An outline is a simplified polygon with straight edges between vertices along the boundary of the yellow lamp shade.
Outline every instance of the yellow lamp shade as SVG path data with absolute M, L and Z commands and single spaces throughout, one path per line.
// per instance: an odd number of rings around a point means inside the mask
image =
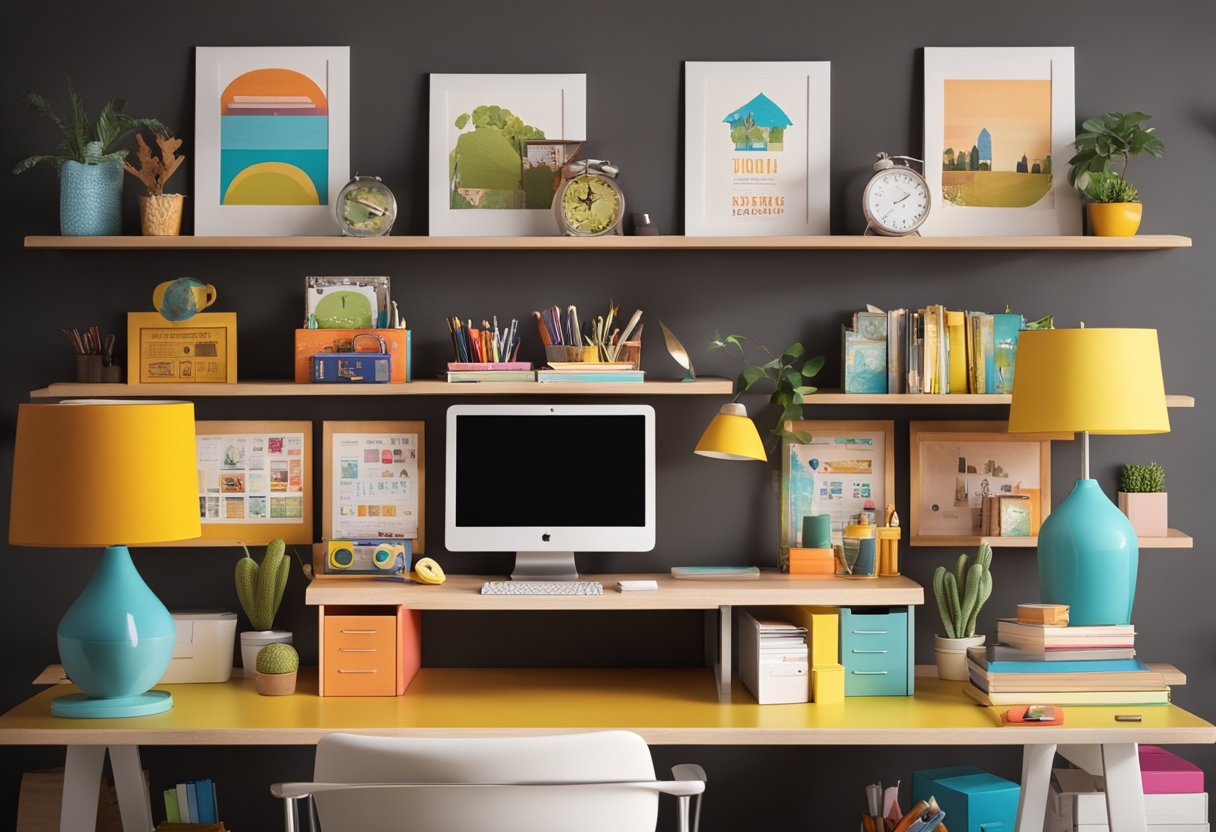
M 20 404 L 15 443 L 9 542 L 21 546 L 94 547 L 165 542 L 199 537 L 200 533 L 194 406 L 184 402 L 83 402 L 52 404 Z
M 1169 425 L 1156 329 L 1081 328 L 1024 331 L 1019 336 L 1008 430 L 1012 433 L 1087 431 L 1096 434 L 1137 434 L 1169 432 Z
M 743 405 L 735 403 L 727 403 L 715 416 L 700 439 L 695 449 L 696 454 L 713 458 L 729 460 L 752 460 L 767 461 L 767 456 L 754 422 L 747 416 Z

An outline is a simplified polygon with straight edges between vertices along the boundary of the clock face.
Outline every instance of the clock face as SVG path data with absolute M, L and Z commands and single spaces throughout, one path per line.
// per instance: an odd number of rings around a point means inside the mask
M 929 207 L 929 196 L 923 180 L 902 170 L 894 169 L 883 172 L 872 179 L 867 189 L 865 206 L 872 221 L 882 230 L 894 234 L 906 234 L 915 230 L 927 216 Z
M 607 179 L 601 176 L 582 174 L 568 181 L 561 198 L 561 212 L 572 234 L 583 236 L 592 236 L 607 233 L 620 221 L 623 209 L 623 201 L 617 188 Z

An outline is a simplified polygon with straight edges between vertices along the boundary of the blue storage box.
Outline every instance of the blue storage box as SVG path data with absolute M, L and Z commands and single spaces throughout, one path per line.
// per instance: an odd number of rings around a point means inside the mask
M 913 772 L 912 799 L 914 804 L 933 795 L 946 815 L 944 822 L 952 832 L 1015 832 L 1020 793 L 1020 785 L 968 765 L 962 765 Z
M 845 607 L 840 609 L 840 647 L 841 661 L 845 669 L 845 696 L 901 696 L 912 695 L 914 691 L 913 640 L 913 617 L 909 607 Z

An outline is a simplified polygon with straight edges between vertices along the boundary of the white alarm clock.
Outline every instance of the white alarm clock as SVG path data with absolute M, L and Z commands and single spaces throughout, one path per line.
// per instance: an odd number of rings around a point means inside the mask
M 913 161 L 923 166 L 923 161 L 905 156 L 891 156 L 880 152 L 873 167 L 875 173 L 868 183 L 863 194 L 863 212 L 867 222 L 866 235 L 896 236 L 919 235 L 918 229 L 928 217 L 931 205 L 929 189 L 924 177 L 910 166 Z

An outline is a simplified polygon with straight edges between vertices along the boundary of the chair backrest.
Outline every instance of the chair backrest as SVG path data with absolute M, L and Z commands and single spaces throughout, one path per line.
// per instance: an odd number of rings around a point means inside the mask
M 617 781 L 653 781 L 655 777 L 650 751 L 640 736 L 622 730 L 563 735 L 511 738 L 468 738 L 418 739 L 336 734 L 324 736 L 317 746 L 314 781 L 320 783 L 466 783 L 470 784 L 601 783 Z M 315 800 L 323 832 L 541 832 L 653 832 L 656 824 L 658 793 L 624 786 L 555 787 L 534 785 L 496 788 L 472 786 L 365 790 L 317 794 Z

